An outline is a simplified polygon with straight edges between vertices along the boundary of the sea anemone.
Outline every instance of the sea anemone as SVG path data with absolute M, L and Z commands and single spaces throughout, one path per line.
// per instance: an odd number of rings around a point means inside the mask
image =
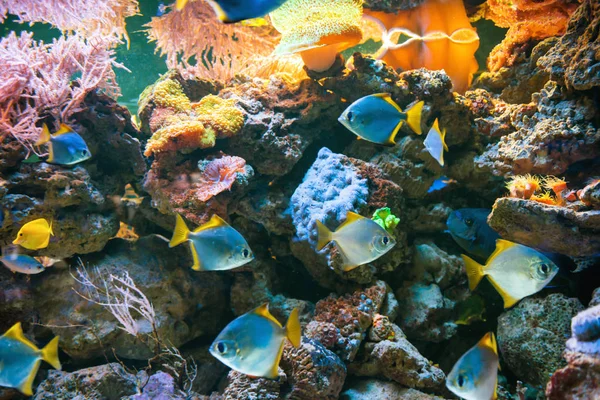
M 548 176 L 543 179 L 543 185 L 546 189 L 551 190 L 555 193 L 557 197 L 562 197 L 562 192 L 567 190 L 567 184 L 565 180 L 558 178 L 554 176 Z
M 545 192 L 540 195 L 535 195 L 535 194 L 530 197 L 530 200 L 545 204 L 554 206 L 559 205 L 559 201 L 553 197 L 552 196 L 550 192 Z
M 206 202 L 211 198 L 226 190 L 230 190 L 235 180 L 238 173 L 245 173 L 246 162 L 243 158 L 235 156 L 225 156 L 211 161 L 202 167 L 202 174 L 200 178 L 200 184 L 196 191 L 196 195 L 200 201 Z
M 541 187 L 541 182 L 540 178 L 534 175 L 526 174 L 528 175 L 519 175 L 512 177 L 510 181 L 505 185 L 509 190 L 510 196 L 517 198 L 528 199 L 532 197 L 536 191 L 538 191 Z

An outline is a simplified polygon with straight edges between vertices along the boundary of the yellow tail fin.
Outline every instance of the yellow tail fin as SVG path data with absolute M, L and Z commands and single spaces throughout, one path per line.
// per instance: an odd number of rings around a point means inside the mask
M 317 250 L 321 250 L 324 247 L 332 240 L 332 232 L 324 225 L 319 221 L 316 222 L 317 225 L 318 241 L 317 247 Z
M 176 223 L 172 238 L 169 244 L 169 247 L 173 247 L 178 245 L 188 240 L 188 236 L 190 232 L 185 222 L 182 217 L 178 214 L 176 214 Z
M 475 290 L 484 275 L 483 270 L 483 266 L 474 260 L 467 256 L 463 254 L 462 257 L 463 261 L 464 261 L 469 283 L 469 287 L 471 291 Z
M 295 307 L 291 313 L 286 324 L 285 328 L 287 337 L 290 341 L 295 347 L 299 347 L 301 342 L 301 327 L 299 322 L 298 311 Z
M 61 364 L 58 355 L 58 349 L 59 337 L 57 336 L 48 343 L 41 351 L 42 359 L 51 365 L 57 370 L 61 370 Z
M 407 123 L 410 128 L 418 135 L 422 135 L 421 124 L 421 119 L 422 109 L 424 105 L 424 101 L 420 101 L 414 105 L 406 110 L 407 118 Z
M 188 0 L 177 0 L 176 3 L 176 9 L 178 10 L 182 10 L 185 6 L 187 4 Z
M 53 220 L 51 220 L 49 226 L 49 231 L 50 235 L 54 236 L 53 229 Z
M 49 130 L 46 124 L 43 124 L 42 131 L 38 139 L 34 145 L 39 146 L 46 143 L 51 140 L 51 136 Z

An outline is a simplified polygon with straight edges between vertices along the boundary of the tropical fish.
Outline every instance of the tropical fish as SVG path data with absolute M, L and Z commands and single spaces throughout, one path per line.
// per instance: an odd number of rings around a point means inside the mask
M 466 251 L 483 261 L 487 260 L 489 256 L 493 253 L 496 247 L 496 240 L 500 238 L 497 232 L 490 228 L 487 222 L 487 218 L 492 211 L 489 209 L 464 208 L 453 211 L 449 216 L 446 223 L 448 230 L 455 241 Z
M 63 165 L 73 165 L 84 161 L 90 158 L 91 154 L 84 139 L 70 127 L 61 123 L 59 130 L 53 135 L 50 134 L 48 127 L 44 123 L 42 132 L 39 139 L 36 143 L 37 146 L 48 143 L 48 150 L 49 154 L 46 160 L 49 163 Z
M 53 236 L 52 223 L 49 224 L 47 220 L 43 218 L 40 218 L 29 222 L 22 226 L 12 244 L 17 244 L 27 249 L 32 250 L 42 249 L 48 247 L 50 236 Z
M 263 304 L 257 308 L 237 318 L 227 325 L 214 341 L 209 349 L 212 355 L 229 367 L 237 371 L 248 375 L 273 379 L 278 378 L 278 368 L 282 353 L 284 342 L 286 338 L 296 347 L 300 346 L 301 338 L 301 330 L 297 309 L 292 310 L 285 328 L 269 313 L 267 304 Z
M 434 159 L 443 167 L 444 165 L 444 150 L 448 152 L 448 148 L 445 142 L 446 129 L 440 131 L 439 125 L 437 117 L 432 127 L 429 131 L 426 138 L 424 142 L 425 147 Z
M 497 375 L 499 364 L 497 345 L 494 334 L 489 332 L 473 347 L 464 354 L 456 363 L 447 377 L 446 381 L 446 385 L 448 389 L 458 396 L 467 400 L 488 400 L 497 399 Z
M 32 384 L 37 373 L 42 359 L 60 371 L 61 365 L 58 356 L 58 336 L 53 339 L 41 350 L 25 337 L 19 322 L 7 331 L 4 335 L 0 337 L 0 386 L 8 387 L 17 389 L 25 395 L 29 396 L 33 395 Z
M 13 272 L 16 272 L 29 275 L 33 274 L 37 274 L 42 272 L 46 269 L 39 261 L 34 258 L 27 255 L 19 254 L 11 254 L 9 255 L 0 257 L 0 261 L 9 269 Z
M 219 20 L 225 23 L 232 23 L 264 16 L 283 5 L 288 0 L 206 0 L 213 8 Z M 189 0 L 176 0 L 176 9 L 179 10 L 183 9 Z
M 394 139 L 404 122 L 418 135 L 422 134 L 421 127 L 421 113 L 424 102 L 420 101 L 408 109 L 404 113 L 401 109 L 391 98 L 388 93 L 382 93 L 365 96 L 359 99 L 350 105 L 342 114 L 338 119 L 339 122 L 360 138 L 374 143 L 391 145 L 395 144 Z
M 484 266 L 465 255 L 462 255 L 467 272 L 470 290 L 474 290 L 484 275 L 488 276 L 489 280 L 502 297 L 504 301 L 504 308 L 511 307 L 524 297 L 534 294 L 540 291 L 552 280 L 559 270 L 555 263 L 541 253 L 531 248 L 499 238 L 496 242 L 496 249 Z
M 427 192 L 428 193 L 432 193 L 443 189 L 447 187 L 451 184 L 457 183 L 457 181 L 453 179 L 449 178 L 445 176 L 441 176 L 441 177 L 435 180 L 430 187 Z
M 126 205 L 129 205 L 137 207 L 138 206 L 143 202 L 144 197 L 138 195 L 135 191 L 131 184 L 127 184 L 125 187 L 125 192 L 123 196 L 121 197 L 120 201 Z
M 253 260 L 254 256 L 248 244 L 242 235 L 223 220 L 216 214 L 205 224 L 190 232 L 182 217 L 177 214 L 174 233 L 169 245 L 171 247 L 177 246 L 185 241 L 189 241 L 194 262 L 192 269 L 199 271 L 204 271 L 227 270 L 239 267 Z
M 266 18 L 261 17 L 257 17 L 259 18 L 255 18 L 242 21 L 241 22 L 242 25 L 250 27 L 261 27 L 269 25 L 269 23 Z
M 317 250 L 320 250 L 331 241 L 335 242 L 344 260 L 343 267 L 343 271 L 349 271 L 359 266 L 375 260 L 382 256 L 394 247 L 396 243 L 394 239 L 387 231 L 374 221 L 370 219 L 349 211 L 346 218 L 345 222 L 340 225 L 335 232 L 331 232 L 328 228 L 319 221 L 317 221 L 318 240 Z

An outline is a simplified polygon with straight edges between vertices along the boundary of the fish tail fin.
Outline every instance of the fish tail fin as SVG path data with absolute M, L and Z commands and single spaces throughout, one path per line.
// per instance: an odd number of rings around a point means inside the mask
M 463 254 L 462 257 L 463 261 L 464 261 L 469 283 L 469 287 L 471 291 L 475 290 L 484 275 L 483 270 L 483 266 L 474 260 L 467 256 Z
M 61 370 L 62 368 L 58 355 L 58 349 L 59 337 L 57 336 L 49 342 L 41 351 L 42 359 L 51 365 L 57 370 Z
M 285 329 L 287 337 L 294 346 L 295 347 L 299 347 L 301 342 L 301 328 L 298 313 L 298 309 L 294 308 L 291 313 L 286 324 Z
M 324 224 L 317 220 L 316 225 L 317 223 L 318 242 L 317 246 L 317 250 L 320 250 L 328 244 L 332 239 L 332 233 Z
M 49 231 L 50 235 L 54 236 L 53 227 L 53 220 L 51 220 L 49 226 Z
M 50 141 L 51 137 L 50 132 L 46 124 L 43 124 L 42 131 L 38 139 L 35 143 L 36 147 L 46 143 Z
M 174 247 L 188 240 L 188 238 L 190 231 L 182 217 L 178 214 L 176 214 L 176 223 L 172 238 L 169 244 L 169 247 Z
M 188 0 L 177 0 L 176 3 L 176 9 L 178 10 L 182 10 L 185 6 L 187 4 Z
M 421 121 L 422 109 L 424 105 L 424 101 L 420 101 L 414 105 L 406 110 L 407 118 L 406 122 L 411 129 L 418 135 L 422 135 L 421 125 Z

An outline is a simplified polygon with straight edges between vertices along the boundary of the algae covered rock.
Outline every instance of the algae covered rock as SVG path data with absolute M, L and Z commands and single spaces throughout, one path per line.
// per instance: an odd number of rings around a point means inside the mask
M 395 382 L 372 379 L 363 379 L 359 380 L 354 380 L 345 391 L 341 393 L 340 400 L 362 400 L 385 399 L 420 400 L 442 400 L 442 398 L 437 396 L 427 394 L 414 389 L 404 387 Z
M 597 382 L 600 382 L 600 358 L 596 355 L 591 355 L 573 352 L 566 352 L 565 358 L 568 365 L 556 371 L 552 376 L 546 387 L 546 398 L 549 400 L 564 400 L 595 399 L 600 398 L 600 387 Z
M 513 308 L 503 313 L 498 319 L 498 329 L 497 334 L 499 350 L 504 361 L 518 378 L 532 385 L 544 385 L 555 371 L 565 365 L 562 355 L 565 348 L 565 342 L 570 333 L 571 318 L 584 308 L 577 299 L 569 298 L 561 294 L 551 294 L 545 297 L 525 298 Z

